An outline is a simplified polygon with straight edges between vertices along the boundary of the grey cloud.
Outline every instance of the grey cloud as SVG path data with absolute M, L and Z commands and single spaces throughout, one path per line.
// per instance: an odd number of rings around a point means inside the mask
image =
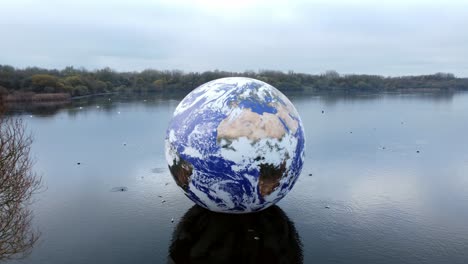
M 468 5 L 452 2 L 426 5 L 421 2 L 409 5 L 404 2 L 388 5 L 331 3 L 310 4 L 306 1 L 291 2 L 287 5 L 275 2 L 265 3 L 246 9 L 233 9 L 207 10 L 182 2 L 174 5 L 170 2 L 156 3 L 151 1 L 134 3 L 103 1 L 95 5 L 87 2 L 71 6 L 50 0 L 40 5 L 20 8 L 14 5 L 0 10 L 0 33 L 4 40 L 0 42 L 0 63 L 22 67 L 32 65 L 52 68 L 70 65 L 92 68 L 108 66 L 121 70 L 141 70 L 147 68 L 170 69 L 177 68 L 188 71 L 199 71 L 217 69 L 240 71 L 252 69 L 294 70 L 300 72 L 316 73 L 331 69 L 346 73 L 362 73 L 392 75 L 423 74 L 441 71 L 449 71 L 461 76 L 468 76 L 468 63 L 464 60 L 468 55 L 468 34 L 464 32 L 468 25 Z

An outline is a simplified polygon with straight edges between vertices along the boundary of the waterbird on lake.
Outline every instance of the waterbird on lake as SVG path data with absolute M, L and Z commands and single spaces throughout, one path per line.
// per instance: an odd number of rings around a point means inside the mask
M 119 186 L 121 187 L 115 187 L 110 190 L 113 192 L 124 192 L 128 190 L 128 188 L 123 186 Z

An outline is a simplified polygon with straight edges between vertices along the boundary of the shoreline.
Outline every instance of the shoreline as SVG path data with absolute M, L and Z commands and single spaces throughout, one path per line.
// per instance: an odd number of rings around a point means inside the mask
M 139 93 L 133 92 L 129 93 L 125 92 L 112 92 L 91 94 L 79 96 L 72 96 L 68 93 L 37 93 L 30 92 L 26 93 L 21 93 L 9 94 L 0 99 L 1 102 L 8 104 L 42 103 L 55 103 L 59 104 L 70 103 L 77 100 L 102 96 L 140 95 L 170 94 L 172 92 L 155 92 Z M 352 94 L 368 93 L 375 94 L 396 94 L 394 93 L 402 94 L 406 93 L 411 94 L 443 93 L 449 93 L 466 92 L 466 89 L 448 89 L 426 88 L 404 88 L 406 89 L 371 91 L 356 89 L 349 90 L 343 89 L 334 89 L 326 91 L 321 89 L 313 90 L 300 90 L 302 91 L 285 89 L 282 92 L 286 94 L 313 94 L 315 93 L 319 94 L 328 93 L 333 94 L 337 93 Z M 187 94 L 191 91 L 183 93 Z
M 30 92 L 32 93 L 19 93 L 9 94 L 4 97 L 3 100 L 4 103 L 18 103 L 39 102 L 37 103 L 44 102 L 71 102 L 72 98 L 70 94 L 68 93 L 34 93 Z

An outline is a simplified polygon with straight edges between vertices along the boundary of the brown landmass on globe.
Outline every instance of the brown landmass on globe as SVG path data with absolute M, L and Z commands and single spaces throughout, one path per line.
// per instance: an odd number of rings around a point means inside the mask
M 278 111 L 276 115 L 282 119 L 286 124 L 289 129 L 290 129 L 292 133 L 295 133 L 297 130 L 299 125 L 297 121 L 298 120 L 293 119 L 290 114 L 291 113 L 293 112 L 293 108 L 292 110 L 291 107 L 288 107 L 280 103 L 276 103 L 272 105 Z
M 281 178 L 286 170 L 286 163 L 287 162 L 283 161 L 280 166 L 275 166 L 272 164 L 260 164 L 259 186 L 259 191 L 262 197 L 264 197 L 270 194 L 279 186 Z
M 192 175 L 193 167 L 190 163 L 184 160 L 179 157 L 179 160 L 174 159 L 174 164 L 168 167 L 177 185 L 181 187 L 182 189 L 186 190 L 188 189 L 191 175 Z
M 265 137 L 281 139 L 286 132 L 281 122 L 276 115 L 269 113 L 264 113 L 260 115 L 252 111 L 248 108 L 243 108 L 238 116 L 233 116 L 233 111 L 230 115 L 220 122 L 217 129 L 218 133 L 218 140 L 222 138 L 231 139 L 236 139 L 242 137 L 246 137 L 251 140 L 256 141 Z
M 275 114 L 267 113 L 259 114 L 251 111 L 251 109 L 247 108 L 242 109 L 240 113 L 232 112 L 223 120 L 219 123 L 217 130 L 217 140 L 226 139 L 236 139 L 242 137 L 246 137 L 251 140 L 256 141 L 265 138 L 272 138 L 281 139 L 286 134 L 286 130 L 281 121 L 282 120 L 291 131 L 293 133 L 295 133 L 298 127 L 298 122 L 291 117 L 287 108 L 280 103 L 274 105 L 278 112 Z

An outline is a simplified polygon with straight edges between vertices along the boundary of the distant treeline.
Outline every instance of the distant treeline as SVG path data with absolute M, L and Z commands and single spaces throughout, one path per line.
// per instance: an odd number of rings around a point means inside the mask
M 308 74 L 267 70 L 239 72 L 214 71 L 198 72 L 184 72 L 179 70 L 163 71 L 150 69 L 139 72 L 120 72 L 107 68 L 91 71 L 81 68 L 67 67 L 61 70 L 55 70 L 32 67 L 21 69 L 6 65 L 0 65 L 0 96 L 8 94 L 12 96 L 22 94 L 51 94 L 55 93 L 68 94 L 72 97 L 113 92 L 137 93 L 160 92 L 187 92 L 206 82 L 219 78 L 233 76 L 241 76 L 255 78 L 266 82 L 284 91 L 292 90 L 299 91 L 327 91 L 331 90 L 350 91 L 395 91 L 410 90 L 427 91 L 438 90 L 442 91 L 457 90 L 468 90 L 468 78 L 458 78 L 449 73 L 439 73 L 428 75 L 396 77 L 386 77 L 375 75 L 360 75 L 356 74 L 342 75 L 334 71 L 328 71 L 322 74 Z

